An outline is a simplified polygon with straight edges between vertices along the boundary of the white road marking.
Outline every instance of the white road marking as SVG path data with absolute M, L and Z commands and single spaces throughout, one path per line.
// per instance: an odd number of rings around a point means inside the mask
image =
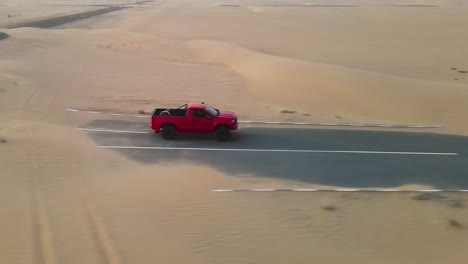
M 426 128 L 424 129 L 433 128 L 450 128 L 450 126 L 433 126 L 411 125 L 406 125 L 384 124 L 352 124 L 342 123 L 344 124 L 336 123 L 319 123 L 297 122 L 291 122 L 269 121 L 242 120 L 239 120 L 238 123 L 243 124 L 268 124 L 291 125 L 297 125 L 320 126 L 328 126 L 361 127 L 373 127 L 396 128 Z M 140 118 L 149 118 L 151 115 L 136 115 L 120 113 L 105 112 L 101 112 L 84 110 L 75 109 L 71 108 L 67 108 L 66 111 L 76 112 L 80 112 L 94 114 L 101 114 L 117 116 L 124 116 Z
M 232 149 L 226 148 L 200 148 L 178 147 L 170 147 L 148 146 L 118 146 L 100 146 L 101 148 L 118 149 L 135 149 L 158 150 L 176 150 L 199 151 L 217 151 L 240 152 L 278 152 L 301 153 L 332 153 L 355 154 L 377 154 L 400 155 L 428 155 L 449 156 L 453 156 L 460 155 L 457 153 L 431 152 L 400 152 L 378 151 L 356 151 L 334 150 L 311 150 L 289 149 L 244 149 L 236 148 Z M 142 133 L 150 133 L 148 132 L 139 132 Z
M 334 123 L 319 123 L 316 125 L 325 126 L 338 126 L 338 124 Z
M 360 190 L 356 189 L 335 189 L 335 191 L 340 192 L 356 192 Z
M 268 192 L 325 192 L 399 192 L 403 193 L 414 192 L 435 192 L 433 191 L 442 192 L 468 192 L 468 190 L 461 189 L 457 190 L 458 189 L 423 190 L 409 190 L 387 189 L 215 189 L 211 192 L 263 192 L 261 191 Z
M 78 130 L 86 131 L 101 132 L 119 133 L 130 133 L 143 134 L 147 134 L 151 132 L 145 131 L 137 131 L 121 130 L 117 130 L 101 129 L 83 128 L 78 128 Z
M 269 124 L 295 124 L 293 123 L 286 123 L 275 121 L 238 121 L 238 123 L 254 123 Z
M 413 125 L 379 124 L 366 124 L 344 123 L 317 123 L 295 122 L 283 122 L 263 121 L 242 120 L 237 122 L 239 123 L 256 124 L 270 124 L 293 125 L 298 125 L 321 126 L 328 126 L 361 127 L 374 127 L 395 128 L 448 128 L 451 126 L 429 126 Z

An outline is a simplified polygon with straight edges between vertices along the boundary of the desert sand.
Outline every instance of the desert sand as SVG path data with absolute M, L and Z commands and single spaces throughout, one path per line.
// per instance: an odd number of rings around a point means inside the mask
M 463 1 L 411 1 L 416 7 L 395 6 L 409 1 L 333 1 L 356 7 L 327 7 L 328 1 L 288 1 L 299 6 L 271 6 L 269 1 L 237 1 L 228 3 L 201 1 L 164 1 L 146 4 L 51 29 L 0 29 L 11 37 L 0 42 L 0 212 L 0 263 L 309 263 L 313 261 L 332 263 L 450 263 L 466 260 L 467 234 L 456 222 L 467 225 L 468 211 L 462 207 L 467 195 L 443 194 L 427 201 L 415 200 L 411 193 L 369 194 L 233 193 L 220 195 L 209 191 L 216 188 L 318 187 L 304 183 L 257 177 L 228 175 L 209 167 L 191 164 L 148 165 L 129 160 L 117 153 L 99 148 L 85 133 L 75 130 L 99 117 L 65 112 L 66 108 L 95 109 L 113 112 L 136 113 L 158 106 L 172 106 L 191 101 L 202 101 L 238 112 L 241 118 L 259 120 L 330 122 L 352 122 L 451 126 L 434 132 L 468 135 L 468 76 L 467 8 Z M 24 1 L 14 7 L 27 20 L 93 8 L 91 4 L 125 3 L 121 1 L 75 1 L 85 6 L 53 8 L 45 4 L 62 4 L 66 1 Z M 12 7 L 12 1 L 0 1 L 2 20 Z M 44 12 L 30 12 L 32 4 Z M 286 115 L 282 110 L 297 111 Z

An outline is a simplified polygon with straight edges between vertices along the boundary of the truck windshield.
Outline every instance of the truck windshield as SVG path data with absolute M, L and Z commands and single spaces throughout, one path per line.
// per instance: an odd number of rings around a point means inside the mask
M 205 108 L 210 114 L 214 116 L 218 116 L 219 115 L 219 111 L 207 105 L 206 104 Z

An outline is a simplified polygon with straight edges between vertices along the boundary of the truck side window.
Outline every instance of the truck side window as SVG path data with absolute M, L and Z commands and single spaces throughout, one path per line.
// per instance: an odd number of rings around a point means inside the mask
M 193 117 L 196 118 L 207 118 L 207 114 L 204 111 L 196 109 L 193 112 Z

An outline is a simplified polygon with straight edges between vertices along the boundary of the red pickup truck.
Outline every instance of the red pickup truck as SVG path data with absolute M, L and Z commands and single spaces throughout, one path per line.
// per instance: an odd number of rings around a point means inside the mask
M 238 123 L 237 116 L 234 112 L 228 111 L 221 111 L 203 103 L 188 103 L 174 109 L 157 108 L 152 112 L 151 127 L 156 133 L 162 132 L 162 137 L 169 140 L 174 139 L 178 133 L 214 133 L 218 141 L 227 141 L 230 137 L 230 131 L 238 129 Z

